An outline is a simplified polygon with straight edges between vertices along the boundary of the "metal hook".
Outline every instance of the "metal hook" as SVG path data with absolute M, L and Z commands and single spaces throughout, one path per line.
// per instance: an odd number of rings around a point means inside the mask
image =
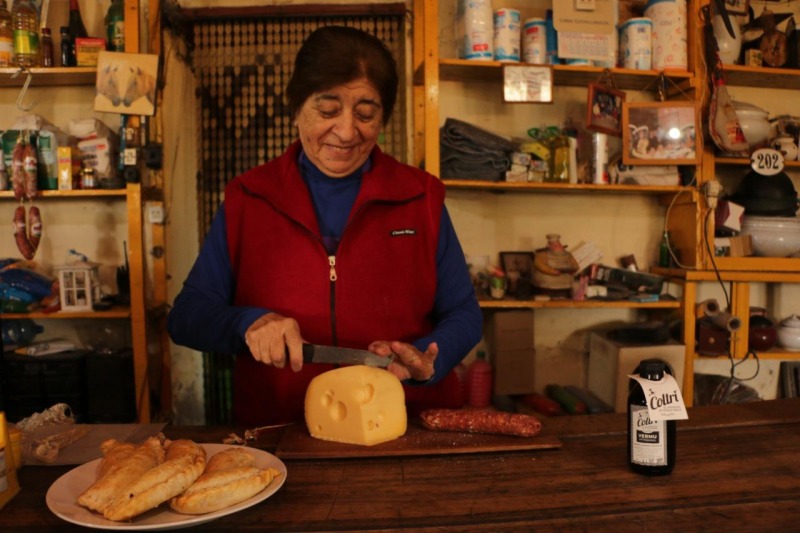
M 16 101 L 16 105 L 19 110 L 25 112 L 29 111 L 34 107 L 35 103 L 34 101 L 29 105 L 26 106 L 22 103 L 33 78 L 33 74 L 29 71 L 24 68 L 20 68 L 16 73 L 12 74 L 12 79 L 17 78 L 23 72 L 27 72 L 27 77 L 20 92 Z

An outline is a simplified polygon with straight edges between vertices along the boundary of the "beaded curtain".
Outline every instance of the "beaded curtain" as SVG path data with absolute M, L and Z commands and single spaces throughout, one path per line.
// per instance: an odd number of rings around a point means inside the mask
M 199 234 L 201 241 L 207 232 L 217 208 L 223 200 L 225 186 L 234 177 L 281 154 L 297 138 L 284 99 L 284 91 L 292 72 L 295 56 L 308 34 L 323 25 L 344 25 L 359 28 L 380 38 L 390 49 L 397 62 L 401 80 L 395 109 L 380 141 L 382 150 L 402 161 L 407 161 L 405 66 L 405 18 L 401 15 L 370 15 L 341 17 L 253 17 L 215 21 L 197 21 L 193 26 L 194 50 L 192 64 L 196 79 L 199 145 L 197 186 L 199 207 Z M 233 355 L 229 354 L 203 353 L 206 424 L 231 424 Z

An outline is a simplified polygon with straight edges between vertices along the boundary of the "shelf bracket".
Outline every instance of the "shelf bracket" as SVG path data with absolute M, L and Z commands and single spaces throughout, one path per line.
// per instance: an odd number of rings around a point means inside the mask
M 22 67 L 15 73 L 11 75 L 12 79 L 17 79 L 24 71 L 27 75 L 26 79 L 21 89 L 16 101 L 16 107 L 23 112 L 28 112 L 35 106 L 35 101 L 27 105 L 22 104 L 24 100 L 33 77 L 33 73 L 23 67 Z

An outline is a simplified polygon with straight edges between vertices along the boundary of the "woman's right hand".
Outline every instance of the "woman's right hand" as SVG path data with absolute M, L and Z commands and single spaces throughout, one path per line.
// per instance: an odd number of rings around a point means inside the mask
M 288 318 L 276 313 L 267 313 L 255 321 L 247 330 L 245 334 L 245 341 L 255 360 L 280 368 L 285 367 L 288 351 L 290 366 L 295 372 L 300 371 L 303 365 L 302 348 L 303 341 L 297 321 L 292 318 Z

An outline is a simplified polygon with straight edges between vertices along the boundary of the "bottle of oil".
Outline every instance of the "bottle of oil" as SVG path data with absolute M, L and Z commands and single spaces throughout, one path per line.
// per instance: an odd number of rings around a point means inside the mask
M 568 137 L 561 132 L 557 132 L 550 139 L 549 151 L 548 173 L 545 181 L 552 182 L 560 182 L 565 183 L 569 181 L 569 176 L 570 146 Z
M 38 28 L 39 30 L 39 20 L 38 13 L 33 3 L 29 0 L 15 0 L 12 9 L 12 17 L 14 44 L 14 62 L 17 66 L 26 67 L 34 67 L 39 65 L 40 57 Z
M 630 379 L 627 414 L 628 422 L 628 463 L 631 470 L 638 473 L 648 475 L 661 475 L 668 474 L 673 470 L 676 460 L 676 420 L 650 420 L 644 389 L 636 380 Z M 635 372 L 641 378 L 653 381 L 660 381 L 669 370 L 664 361 L 659 359 L 648 359 L 641 361 Z
M 0 67 L 8 67 L 13 65 L 14 52 L 13 37 L 13 26 L 11 14 L 7 8 L 7 4 L 5 0 L 0 0 Z

